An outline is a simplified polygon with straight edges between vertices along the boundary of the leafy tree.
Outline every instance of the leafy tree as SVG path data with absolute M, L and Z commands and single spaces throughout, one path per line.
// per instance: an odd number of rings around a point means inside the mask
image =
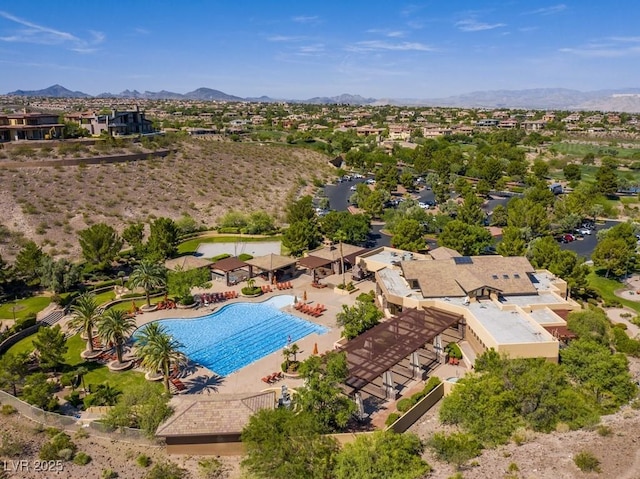
M 84 402 L 86 407 L 97 406 L 114 406 L 117 402 L 119 397 L 123 392 L 112 386 L 107 382 L 100 384 L 91 387 L 91 394 L 85 398 Z
M 605 239 L 597 243 L 592 254 L 592 259 L 596 267 L 606 270 L 605 278 L 612 272 L 615 276 L 621 276 L 627 272 L 629 264 L 633 264 L 635 257 L 635 250 L 630 250 L 624 240 L 611 237 L 606 237 Z
M 142 360 L 142 365 L 152 371 L 160 371 L 163 375 L 164 383 L 166 391 L 169 392 L 169 378 L 172 366 L 179 366 L 186 363 L 187 359 L 181 350 L 184 346 L 170 335 L 166 331 L 162 326 L 155 323 L 151 323 L 144 328 L 140 334 L 136 346 L 137 354 Z
M 298 222 L 309 221 L 315 220 L 316 216 L 312 197 L 307 195 L 288 204 L 286 211 L 286 221 L 291 225 Z
M 542 179 L 546 178 L 549 173 L 549 164 L 545 161 L 540 159 L 536 159 L 533 163 L 532 168 L 532 172 L 537 178 Z
M 382 189 L 388 192 L 395 190 L 399 182 L 399 175 L 397 167 L 395 163 L 386 163 L 379 167 L 376 171 L 376 189 Z
M 143 252 L 144 225 L 141 223 L 134 223 L 125 228 L 122 233 L 122 237 L 125 242 L 133 249 L 134 256 L 139 258 Z
M 481 209 L 482 201 L 478 196 L 473 193 L 466 195 L 463 204 L 458 208 L 457 219 L 470 225 L 484 226 L 485 214 Z
M 408 191 L 412 191 L 414 188 L 414 179 L 413 175 L 409 172 L 405 172 L 400 175 L 400 176 L 399 180 L 401 185 Z
M 512 227 L 507 227 L 503 229 L 502 240 L 498 244 L 496 249 L 497 253 L 503 256 L 522 256 L 525 254 L 527 245 L 520 228 Z
M 17 387 L 23 383 L 28 371 L 28 354 L 25 352 L 13 354 L 8 352 L 0 357 L 0 387 L 5 388 L 11 388 L 14 396 L 17 396 Z
M 621 353 L 612 353 L 608 347 L 597 343 L 587 338 L 581 338 L 571 342 L 569 346 L 560 351 L 560 356 L 563 366 L 572 378 L 582 385 L 592 396 L 605 412 L 611 412 L 621 405 L 629 401 L 637 392 L 637 388 L 632 379 L 628 369 L 628 362 L 625 355 Z
M 531 237 L 543 236 L 548 233 L 549 227 L 549 216 L 544 206 L 531 200 L 527 199 L 514 198 L 508 204 L 508 226 L 524 228 L 531 232 Z
M 118 235 L 114 228 L 104 223 L 97 223 L 88 228 L 78 232 L 80 245 L 82 250 L 83 257 L 99 270 L 105 269 L 121 250 L 124 241 Z
M 308 412 L 297 413 L 287 408 L 263 409 L 252 415 L 242 432 L 242 441 L 246 448 L 246 454 L 241 464 L 256 478 L 271 479 L 286 479 L 299 478 L 324 479 L 331 477 L 338 445 L 332 437 L 324 434 L 321 424 Z
M 188 304 L 192 300 L 191 291 L 192 287 L 204 287 L 211 279 L 211 274 L 208 268 L 197 268 L 192 270 L 182 271 L 169 271 L 167 274 L 167 289 L 170 294 L 177 297 L 181 303 Z
M 570 163 L 563 168 L 563 173 L 565 177 L 568 181 L 579 181 L 581 178 L 581 170 L 578 164 Z
M 126 339 L 136 327 L 136 323 L 134 319 L 128 316 L 125 311 L 112 308 L 105 312 L 98 324 L 98 333 L 102 341 L 106 344 L 114 344 L 116 351 L 118 363 L 123 363 L 123 346 Z
M 491 245 L 493 241 L 490 233 L 484 228 L 480 226 L 470 225 L 456 219 L 447 223 L 438 239 L 439 245 L 451 248 L 457 251 L 464 256 L 474 255 L 478 255 L 485 251 L 486 248 Z
M 63 258 L 54 261 L 49 255 L 44 255 L 41 261 L 40 267 L 38 269 L 41 285 L 45 288 L 53 290 L 57 294 L 68 291 L 79 282 L 81 275 L 80 267 Z
M 14 268 L 18 276 L 28 281 L 32 280 L 38 277 L 38 270 L 41 264 L 44 254 L 41 248 L 34 241 L 28 241 L 22 248 L 18 254 L 15 261 Z
M 129 427 L 142 429 L 148 437 L 154 438 L 157 427 L 173 413 L 173 409 L 168 405 L 170 397 L 168 394 L 158 394 L 157 389 L 148 387 L 147 384 L 126 388 L 115 406 L 109 410 L 104 419 L 105 423 L 110 426 L 116 428 Z
M 491 216 L 490 222 L 491 226 L 496 226 L 501 227 L 507 225 L 508 217 L 507 210 L 505 206 L 501 205 L 497 205 L 494 209 Z
M 607 167 L 603 165 L 598 170 L 595 175 L 596 185 L 597 190 L 601 193 L 608 196 L 614 195 L 617 191 L 618 187 L 618 179 L 614 169 Z
M 312 249 L 316 247 L 320 244 L 321 237 L 317 223 L 314 219 L 298 221 L 290 224 L 289 228 L 286 229 L 283 235 L 283 245 L 288 248 L 291 254 L 295 256 L 300 256 L 304 251 Z
M 166 280 L 167 272 L 165 267 L 158 263 L 145 259 L 140 262 L 133 270 L 129 278 L 130 287 L 135 288 L 140 287 L 144 289 L 146 297 L 147 306 L 151 306 L 150 299 L 150 292 L 155 289 L 164 287 L 166 284 Z
M 346 444 L 336 457 L 336 464 L 334 472 L 336 479 L 417 479 L 431 472 L 431 468 L 421 457 L 424 448 L 419 438 L 411 433 L 397 434 L 392 431 L 376 431 L 371 435 L 359 435 L 353 443 Z
M 38 352 L 40 366 L 44 369 L 55 369 L 64 363 L 64 355 L 67 351 L 66 339 L 61 330 L 60 325 L 56 325 L 51 327 L 43 327 L 39 329 L 33 342 L 33 346 Z
M 426 245 L 423 235 L 423 228 L 417 220 L 413 219 L 402 219 L 393 227 L 393 236 L 391 242 L 395 248 L 416 252 L 424 249 Z
M 493 157 L 488 157 L 484 162 L 480 174 L 480 178 L 484 180 L 488 183 L 491 188 L 495 187 L 498 181 L 502 176 L 504 169 L 503 163 L 500 159 Z
M 342 305 L 342 311 L 338 313 L 336 317 L 338 325 L 344 327 L 343 336 L 348 339 L 352 339 L 356 337 L 360 334 L 377 325 L 384 315 L 371 301 L 364 301 L 357 299 L 354 305 L 350 307 L 346 305 Z
M 52 411 L 58 406 L 57 398 L 54 396 L 55 386 L 52 382 L 49 382 L 46 373 L 35 373 L 30 375 L 26 379 L 22 397 L 23 400 L 41 409 Z
M 542 358 L 532 359 L 515 359 L 497 358 L 494 350 L 491 360 L 480 360 L 482 374 L 474 373 L 466 376 L 447 398 L 443 402 L 440 412 L 440 418 L 444 423 L 458 424 L 485 444 L 496 444 L 506 442 L 517 427 L 528 426 L 535 430 L 548 432 L 554 429 L 559 422 L 566 422 L 572 429 L 595 423 L 598 419 L 597 410 L 593 401 L 581 391 L 574 389 L 563 367 Z
M 218 221 L 218 228 L 236 228 L 239 230 L 246 227 L 248 220 L 246 216 L 242 213 L 234 210 L 230 210 L 221 217 Z
M 577 334 L 579 338 L 591 340 L 599 344 L 608 346 L 610 342 L 610 322 L 603 310 L 598 308 L 591 308 L 587 310 L 574 311 L 569 314 L 567 318 L 567 327 L 572 331 Z
M 387 190 L 381 189 L 376 189 L 366 196 L 363 202 L 358 202 L 358 206 L 364 209 L 366 213 L 375 218 L 380 218 L 384 210 L 385 203 L 389 200 L 390 196 Z
M 274 232 L 276 229 L 274 218 L 265 211 L 255 211 L 250 214 L 247 220 L 247 224 L 243 232 L 247 234 L 265 234 Z
M 347 211 L 331 211 L 320 220 L 320 227 L 323 234 L 329 238 L 333 238 L 340 229 L 345 235 L 345 242 L 351 244 L 360 244 L 366 241 L 370 228 L 370 221 L 367 215 L 361 214 L 352 214 Z
M 174 221 L 168 218 L 158 218 L 150 224 L 150 234 L 147 245 L 147 257 L 151 260 L 160 261 L 175 255 L 177 251 L 177 247 L 179 231 Z
M 312 356 L 300 364 L 298 371 L 305 380 L 305 385 L 297 389 L 298 393 L 294 398 L 295 407 L 306 413 L 311 414 L 320 425 L 324 433 L 340 430 L 346 426 L 356 409 L 356 405 L 351 399 L 344 395 L 340 386 L 348 376 L 348 369 L 345 353 L 331 352 L 322 357 Z
M 101 318 L 99 307 L 95 295 L 87 291 L 77 298 L 71 309 L 72 317 L 69 323 L 71 328 L 81 328 L 87 339 L 86 350 L 90 352 L 94 352 L 93 339 L 93 329 Z

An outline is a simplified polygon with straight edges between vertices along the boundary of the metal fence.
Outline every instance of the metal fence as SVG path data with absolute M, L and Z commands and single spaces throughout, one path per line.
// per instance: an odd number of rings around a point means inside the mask
M 23 416 L 46 427 L 54 427 L 74 432 L 83 429 L 90 431 L 93 436 L 124 442 L 131 442 L 151 446 L 161 447 L 161 443 L 157 440 L 148 438 L 142 430 L 130 428 L 124 428 L 114 429 L 102 423 L 96 421 L 84 422 L 75 417 L 68 416 L 42 410 L 19 399 L 4 391 L 0 390 L 0 404 L 5 405 L 11 405 Z

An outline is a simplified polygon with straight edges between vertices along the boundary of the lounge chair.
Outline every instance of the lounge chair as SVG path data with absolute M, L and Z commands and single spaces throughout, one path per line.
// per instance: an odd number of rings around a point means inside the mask
M 267 376 L 262 378 L 262 381 L 268 384 L 270 384 L 271 380 L 270 382 L 270 376 Z
M 179 392 L 184 391 L 187 389 L 187 388 L 182 381 L 176 378 L 174 378 L 170 380 L 171 382 L 176 388 Z

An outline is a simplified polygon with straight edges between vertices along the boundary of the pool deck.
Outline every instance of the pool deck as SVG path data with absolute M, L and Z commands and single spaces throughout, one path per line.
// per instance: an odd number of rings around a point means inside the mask
M 148 312 L 136 316 L 136 322 L 138 327 L 153 321 L 169 318 L 189 318 L 207 315 L 225 305 L 237 302 L 260 302 L 277 295 L 292 295 L 297 297 L 298 301 L 303 301 L 306 292 L 306 303 L 313 304 L 322 303 L 327 309 L 320 317 L 312 317 L 296 310 L 292 306 L 283 308 L 285 312 L 328 328 L 328 332 L 321 334 L 313 333 L 295 342 L 300 348 L 296 358 L 302 361 L 311 355 L 316 342 L 319 354 L 334 349 L 334 343 L 340 338 L 341 328 L 336 323 L 336 314 L 342 310 L 343 305 L 352 306 L 359 293 L 375 290 L 375 282 L 365 281 L 358 284 L 359 291 L 349 295 L 341 295 L 334 292 L 330 287 L 319 289 L 311 287 L 311 278 L 306 274 L 291 280 L 293 288 L 266 293 L 256 298 L 245 298 L 241 296 L 237 298 L 194 309 L 177 309 Z M 181 397 L 197 395 L 253 393 L 275 388 L 279 391 L 283 385 L 292 388 L 302 385 L 302 380 L 295 378 L 285 378 L 270 384 L 263 382 L 262 378 L 280 370 L 284 357 L 281 351 L 276 351 L 225 377 L 220 377 L 206 368 L 191 364 L 183 370 L 179 378 L 188 389 L 175 397 L 176 401 Z M 211 287 L 207 289 L 194 288 L 193 293 L 216 293 L 235 290 L 239 295 L 246 282 L 228 288 L 222 281 L 213 281 Z M 268 283 L 255 277 L 257 287 Z M 132 351 L 127 351 L 125 359 L 129 358 Z M 335 283 L 341 282 L 341 278 L 336 278 Z

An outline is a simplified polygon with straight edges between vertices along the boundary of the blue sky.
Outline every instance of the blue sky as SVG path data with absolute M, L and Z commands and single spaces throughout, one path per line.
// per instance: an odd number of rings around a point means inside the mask
M 404 2 L 395 0 L 290 1 L 270 0 L 146 0 L 103 2 L 49 1 L 33 0 L 0 4 L 0 93 L 19 89 L 41 89 L 56 83 L 92 94 L 130 89 L 157 91 L 162 89 L 183 93 L 205 86 L 243 97 L 267 95 L 271 97 L 300 99 L 349 93 L 378 98 L 433 98 L 484 90 L 566 87 L 585 91 L 612 88 L 640 87 L 640 4 L 638 0 L 496 1 L 449 0 Z

